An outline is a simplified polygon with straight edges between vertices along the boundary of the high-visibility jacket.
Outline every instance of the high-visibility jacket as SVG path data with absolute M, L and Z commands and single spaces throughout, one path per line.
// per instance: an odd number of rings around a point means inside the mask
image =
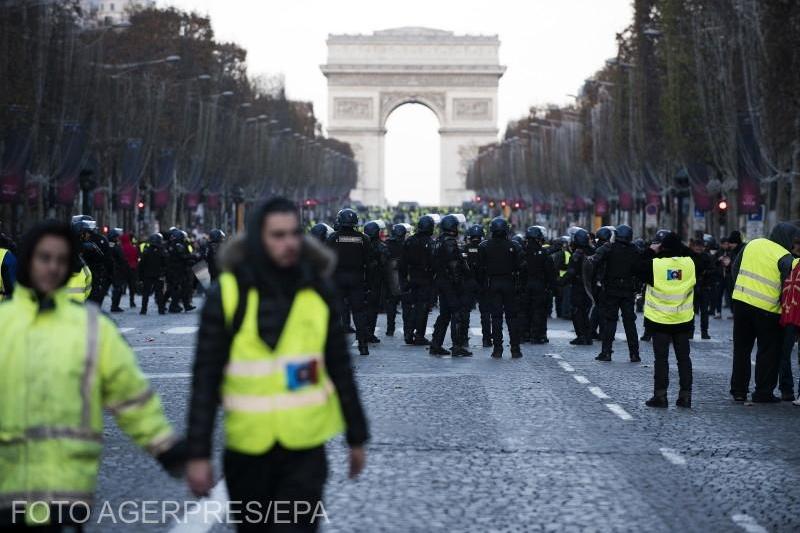
M 658 258 L 653 260 L 653 285 L 647 287 L 644 308 L 644 316 L 653 322 L 660 324 L 681 324 L 694 320 L 694 308 L 693 299 L 696 282 L 695 267 L 693 260 L 689 257 L 673 257 L 671 258 Z
M 85 302 L 88 298 L 91 292 L 92 286 L 92 273 L 88 266 L 83 264 L 81 270 L 73 274 L 66 285 L 66 291 L 70 299 L 79 303 Z
M 782 246 L 766 238 L 758 238 L 748 243 L 743 250 L 738 274 L 735 280 L 732 298 L 771 313 L 780 314 L 781 275 L 778 265 L 779 260 L 790 252 Z
M 78 306 L 71 302 L 63 289 L 53 294 L 54 306 L 41 311 L 34 291 L 18 284 L 10 302 L 0 306 L 0 453 L 0 509 L 19 508 L 14 502 L 91 502 L 95 487 L 102 447 L 104 407 L 111 411 L 120 427 L 139 445 L 156 455 L 168 450 L 175 442 L 174 432 L 165 417 L 158 397 L 154 394 L 137 365 L 135 355 L 111 321 L 101 314 L 95 305 Z M 26 519 L 38 521 L 45 505 L 27 505 Z
M 10 296 L 6 294 L 6 291 L 11 292 L 9 288 L 4 287 L 4 282 L 1 274 L 0 277 L 0 302 L 6 299 Z M 8 250 L 0 247 L 0 268 L 2 268 L 2 265 Z
M 569 262 L 571 258 L 571 254 L 568 250 L 564 250 L 564 262 L 562 266 L 561 264 L 559 275 L 559 277 L 563 277 L 566 275 Z
M 232 339 L 229 358 L 221 389 L 225 418 L 226 447 L 237 452 L 256 455 L 271 449 L 275 443 L 292 450 L 307 449 L 321 445 L 344 429 L 344 422 L 337 394 L 325 368 L 324 358 L 330 310 L 320 295 L 311 288 L 300 289 L 296 294 L 282 332 L 274 349 L 268 346 L 259 336 L 258 321 L 259 296 L 257 289 L 251 288 L 247 293 L 241 322 Z M 226 322 L 232 328 L 239 301 L 238 282 L 232 273 L 223 273 L 219 279 Z

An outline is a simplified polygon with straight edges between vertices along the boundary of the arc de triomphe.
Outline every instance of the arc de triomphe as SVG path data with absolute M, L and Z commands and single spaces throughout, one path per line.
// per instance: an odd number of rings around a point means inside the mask
M 431 109 L 439 119 L 441 140 L 440 199 L 442 205 L 458 205 L 472 196 L 465 186 L 466 165 L 476 154 L 479 146 L 497 140 L 497 88 L 506 67 L 499 65 L 499 41 L 497 36 L 456 35 L 452 32 L 422 28 L 400 28 L 375 32 L 371 35 L 328 35 L 328 62 L 320 68 L 328 80 L 328 134 L 352 145 L 359 165 L 358 187 L 351 194 L 351 198 L 369 205 L 385 204 L 384 185 L 384 146 L 387 118 L 398 107 L 407 103 L 420 103 Z

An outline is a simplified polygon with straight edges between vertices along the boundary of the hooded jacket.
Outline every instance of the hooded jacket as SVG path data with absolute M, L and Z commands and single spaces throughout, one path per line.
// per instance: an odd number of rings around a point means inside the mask
M 268 257 L 260 241 L 261 227 L 265 214 L 261 212 L 252 217 L 245 236 L 232 239 L 221 248 L 219 261 L 222 270 L 235 274 L 241 292 L 256 288 L 259 293 L 258 328 L 261 339 L 272 348 L 276 345 L 287 318 L 296 293 L 303 288 L 313 288 L 331 309 L 325 352 L 325 367 L 337 393 L 346 425 L 346 438 L 349 445 L 358 447 L 368 440 L 367 424 L 352 371 L 347 339 L 342 327 L 330 277 L 335 267 L 334 254 L 312 238 L 306 238 L 303 242 L 300 259 L 296 267 L 285 269 L 278 268 Z M 211 454 L 211 443 L 225 367 L 229 359 L 231 342 L 244 310 L 241 305 L 234 318 L 234 328 L 229 329 L 225 324 L 220 287 L 216 284 L 211 287 L 202 312 L 193 372 L 193 382 L 189 413 L 188 436 L 189 458 L 208 458 Z
M 782 285 L 791 272 L 793 259 L 791 252 L 793 246 L 794 240 L 800 236 L 800 227 L 794 223 L 784 222 L 779 222 L 772 230 L 769 236 L 769 240 L 783 247 L 788 252 L 778 262 L 778 268 L 780 272 Z M 731 266 L 732 276 L 732 280 L 736 280 L 740 268 L 744 250 L 749 243 L 740 247 L 740 252 L 735 257 Z

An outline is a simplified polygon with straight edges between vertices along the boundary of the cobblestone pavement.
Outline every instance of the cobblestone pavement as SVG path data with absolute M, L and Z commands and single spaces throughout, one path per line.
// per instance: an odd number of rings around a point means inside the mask
M 712 320 L 712 341 L 692 341 L 695 386 L 692 410 L 652 410 L 643 405 L 652 392 L 652 349 L 643 342 L 641 364 L 629 364 L 624 343 L 619 334 L 613 363 L 594 362 L 600 347 L 571 347 L 571 323 L 551 318 L 549 346 L 523 345 L 523 359 L 494 361 L 479 343 L 477 314 L 472 315 L 473 358 L 433 358 L 423 348 L 404 346 L 401 334 L 383 338 L 368 357 L 353 357 L 372 432 L 367 470 L 357 482 L 346 480 L 346 453 L 341 438 L 329 444 L 330 475 L 326 491 L 327 531 L 649 531 L 800 531 L 800 452 L 800 409 L 785 402 L 778 405 L 736 405 L 727 394 L 731 362 L 731 320 Z M 186 314 L 142 317 L 132 311 L 113 316 L 136 351 L 142 366 L 163 398 L 169 418 L 183 431 L 198 311 Z M 193 500 L 181 482 L 169 479 L 153 461 L 135 449 L 109 418 L 98 497 L 114 507 L 124 501 Z M 89 527 L 89 531 L 170 531 L 173 524 L 121 524 L 119 516 Z M 194 524 L 179 531 L 229 531 L 224 525 Z M 671 401 L 676 398 L 677 374 L 672 360 Z M 224 480 L 212 496 L 225 498 Z

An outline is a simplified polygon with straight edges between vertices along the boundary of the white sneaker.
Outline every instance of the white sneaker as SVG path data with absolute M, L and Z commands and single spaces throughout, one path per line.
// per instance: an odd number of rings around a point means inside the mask
M 800 397 L 792 402 L 792 404 L 796 406 L 800 406 Z

